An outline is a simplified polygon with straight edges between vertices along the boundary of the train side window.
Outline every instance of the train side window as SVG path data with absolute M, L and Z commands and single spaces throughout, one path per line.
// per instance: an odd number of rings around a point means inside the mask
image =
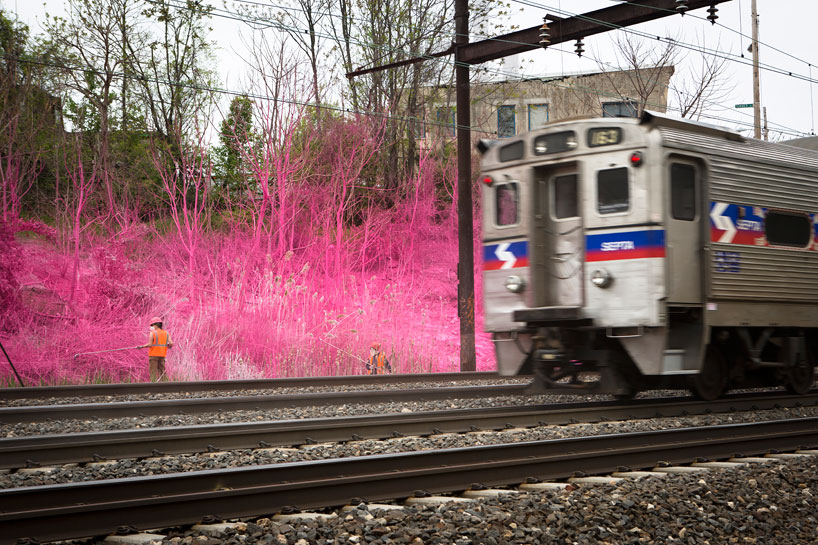
M 518 205 L 519 199 L 517 183 L 506 183 L 508 184 L 497 185 L 495 191 L 495 223 L 499 226 L 515 225 L 518 221 Z
M 806 214 L 780 211 L 768 211 L 765 218 L 765 235 L 769 244 L 771 245 L 801 248 L 806 248 L 811 239 L 812 231 L 812 223 Z
M 673 219 L 688 221 L 693 221 L 696 217 L 696 189 L 695 185 L 696 177 L 696 170 L 694 166 L 688 164 L 678 163 L 672 163 L 670 172 L 671 214 Z
M 597 174 L 597 206 L 599 214 L 609 214 L 622 212 L 626 212 L 629 208 L 629 191 L 628 170 L 625 166 L 619 168 L 600 170 Z
M 577 175 L 575 174 L 556 176 L 553 181 L 554 218 L 559 219 L 578 217 L 578 204 Z

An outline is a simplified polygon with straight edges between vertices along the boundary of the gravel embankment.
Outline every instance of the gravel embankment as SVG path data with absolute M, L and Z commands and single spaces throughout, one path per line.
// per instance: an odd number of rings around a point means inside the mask
M 541 405 L 574 402 L 602 401 L 613 399 L 606 396 L 541 395 L 537 396 L 506 396 L 490 398 L 440 400 L 436 401 L 317 406 L 298 407 L 286 409 L 252 410 L 226 410 L 214 413 L 181 414 L 143 417 L 126 417 L 106 419 L 66 420 L 0 425 L 0 437 L 13 437 L 35 435 L 69 433 L 172 426 L 183 426 L 276 420 L 287 420 L 311 418 L 343 417 L 408 412 L 532 405 Z
M 5 488 L 162 474 L 232 467 L 236 467 L 403 452 L 554 439 L 678 428 L 709 426 L 723 424 L 818 416 L 818 407 L 811 407 L 713 415 L 659 418 L 639 420 L 576 424 L 564 426 L 545 426 L 516 431 L 483 432 L 422 437 L 407 437 L 384 440 L 366 440 L 343 443 L 308 445 L 299 448 L 245 449 L 222 453 L 178 455 L 144 459 L 123 459 L 101 464 L 59 466 L 48 473 L 13 472 L 0 476 L 0 488 Z
M 818 542 L 815 495 L 818 491 L 818 458 L 810 457 L 777 464 L 752 465 L 737 469 L 713 470 L 705 474 L 671 476 L 663 479 L 652 477 L 609 485 L 582 486 L 570 491 L 523 494 L 467 503 L 452 503 L 431 507 L 410 506 L 400 510 L 370 510 L 363 505 L 336 518 L 279 523 L 266 518 L 255 520 L 223 534 L 208 536 L 193 530 L 171 532 L 164 542 L 182 545 L 318 545 L 356 544 L 463 545 L 547 544 L 606 545 L 659 543 L 691 545 L 754 544 L 800 545 Z
M 288 387 L 264 389 L 203 391 L 112 395 L 13 399 L 0 402 L 0 407 L 79 404 L 144 401 L 233 397 L 242 396 L 259 396 L 282 395 L 334 392 L 368 391 L 383 390 L 386 386 L 382 384 L 351 384 L 304 387 Z M 481 380 L 391 384 L 388 389 L 399 390 L 475 386 L 492 386 L 518 384 L 526 384 L 531 381 L 530 377 L 507 377 L 501 378 Z

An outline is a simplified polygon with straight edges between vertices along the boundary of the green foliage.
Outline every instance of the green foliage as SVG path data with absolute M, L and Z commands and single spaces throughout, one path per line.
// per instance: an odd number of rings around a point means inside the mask
M 217 190 L 223 192 L 225 198 L 230 199 L 240 194 L 242 188 L 251 174 L 245 160 L 246 148 L 256 145 L 258 137 L 254 132 L 252 124 L 253 108 L 253 103 L 247 96 L 237 96 L 231 102 L 228 114 L 221 124 L 219 135 L 220 145 L 215 147 L 213 151 L 214 159 L 214 184 Z

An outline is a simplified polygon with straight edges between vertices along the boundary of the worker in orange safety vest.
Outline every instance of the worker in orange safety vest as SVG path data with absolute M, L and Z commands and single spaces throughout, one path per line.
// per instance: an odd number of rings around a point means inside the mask
M 161 317 L 151 317 L 149 343 L 139 348 L 148 348 L 150 381 L 154 382 L 165 379 L 165 360 L 168 349 L 173 347 L 173 343 L 168 332 L 162 328 L 163 324 Z
M 387 372 L 391 373 L 391 366 L 385 355 L 380 351 L 381 347 L 380 343 L 374 342 L 370 347 L 370 357 L 366 367 L 370 375 L 377 375 L 384 374 Z

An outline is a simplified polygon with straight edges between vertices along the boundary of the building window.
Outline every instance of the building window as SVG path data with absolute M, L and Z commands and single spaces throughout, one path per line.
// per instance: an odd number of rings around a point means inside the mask
M 528 107 L 528 130 L 530 131 L 544 127 L 548 121 L 549 113 L 548 104 L 530 104 Z
M 438 107 L 436 120 L 440 129 L 441 133 L 450 137 L 455 137 L 456 135 L 455 108 L 451 107 Z
M 602 111 L 603 117 L 637 117 L 638 109 L 636 102 L 630 101 L 624 101 L 622 102 L 610 102 L 602 104 Z
M 507 138 L 516 135 L 515 105 L 504 105 L 499 107 L 497 113 L 497 132 L 498 138 Z

